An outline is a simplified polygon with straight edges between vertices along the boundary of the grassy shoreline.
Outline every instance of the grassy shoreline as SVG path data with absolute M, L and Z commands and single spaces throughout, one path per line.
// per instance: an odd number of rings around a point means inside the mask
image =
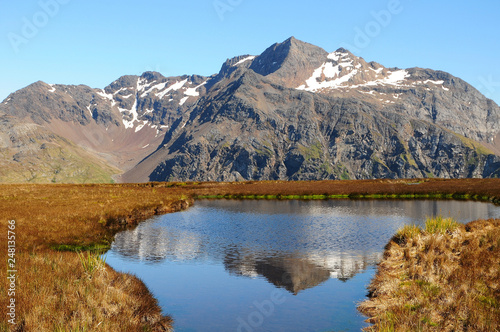
M 170 318 L 163 315 L 154 298 L 141 281 L 132 276 L 116 272 L 105 264 L 89 275 L 76 251 L 107 251 L 115 234 L 121 230 L 132 227 L 154 215 L 178 211 L 189 207 L 194 202 L 194 198 L 271 199 L 472 199 L 500 204 L 500 179 L 473 179 L 453 180 L 431 179 L 413 179 L 407 180 L 313 181 L 298 181 L 294 182 L 274 181 L 227 183 L 206 182 L 202 183 L 192 182 L 98 185 L 0 185 L 0 229 L 7 234 L 7 220 L 16 220 L 16 258 L 19 269 L 18 288 L 16 295 L 18 329 L 48 331 L 115 331 L 125 329 L 129 331 L 169 331 L 172 327 Z M 11 327 L 5 320 L 7 309 L 2 302 L 0 326 L 0 331 L 8 331 Z M 8 299 L 4 282 L 0 287 L 0 298 Z M 7 244 L 2 240 L 0 251 L 7 252 Z M 5 268 L 0 271 L 0 278 L 5 278 Z
M 394 180 L 385 179 L 379 180 L 311 181 L 264 181 L 258 182 L 252 181 L 236 183 L 199 183 L 193 182 L 164 184 L 151 182 L 151 186 L 167 186 L 177 189 L 182 188 L 196 199 L 441 199 L 474 200 L 490 202 L 500 205 L 500 179 L 460 179 L 456 180 L 440 179 L 400 179 Z
M 189 207 L 194 201 L 186 195 L 174 194 L 166 189 L 145 189 L 139 186 L 97 185 L 0 185 L 0 228 L 6 237 L 8 220 L 15 220 L 15 266 L 17 270 L 15 295 L 16 313 L 15 326 L 7 322 L 7 300 L 13 297 L 8 296 L 7 282 L 0 283 L 1 313 L 0 331 L 172 331 L 172 318 L 163 314 L 156 300 L 142 282 L 132 275 L 117 272 L 92 256 L 91 252 L 101 252 L 108 249 L 115 234 L 123 229 L 130 228 L 155 215 L 178 211 Z M 2 241 L 0 246 L 3 253 L 7 253 L 7 241 Z M 5 265 L 0 271 L 0 278 L 7 280 Z M 85 254 L 78 253 L 86 250 Z
M 358 308 L 374 325 L 364 330 L 369 331 L 499 331 L 500 324 L 500 220 L 481 220 L 473 221 L 465 225 L 459 224 L 449 219 L 436 218 L 427 220 L 425 230 L 415 226 L 407 226 L 399 231 L 388 244 L 376 274 L 369 287 L 369 298 L 360 304 Z
M 215 195 L 200 195 L 195 197 L 195 199 L 237 199 L 244 200 L 248 199 L 289 200 L 318 200 L 341 199 L 393 199 L 397 200 L 408 199 L 422 199 L 445 200 L 453 199 L 454 200 L 470 200 L 495 203 L 499 205 L 500 201 L 496 199 L 492 199 L 488 196 L 482 195 L 461 194 L 457 193 L 451 194 L 441 193 L 437 194 L 346 194 L 314 195 L 237 195 L 229 194 L 221 195 L 223 194 Z

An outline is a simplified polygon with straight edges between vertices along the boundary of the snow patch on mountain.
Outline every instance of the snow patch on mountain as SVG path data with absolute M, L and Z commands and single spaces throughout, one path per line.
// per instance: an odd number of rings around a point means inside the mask
M 252 60 L 256 58 L 256 56 L 249 56 L 239 61 L 232 66 L 238 66 L 240 64 L 244 63 L 244 62 Z
M 166 82 L 160 83 L 155 85 L 151 87 L 142 94 L 141 97 L 142 98 L 146 97 L 149 94 L 153 91 L 155 90 L 160 91 L 164 89 L 168 83 L 168 81 Z
M 139 92 L 144 90 L 152 84 L 156 82 L 156 80 L 152 82 L 148 82 L 146 79 L 140 78 L 139 78 L 137 82 L 137 92 Z
M 137 98 L 134 103 L 134 104 L 130 110 L 125 109 L 121 108 L 118 108 L 121 113 L 128 112 L 132 115 L 132 120 L 129 121 L 125 119 L 122 120 L 124 125 L 126 129 L 135 127 L 134 126 L 134 123 L 139 120 L 138 119 L 137 104 Z
M 111 101 L 111 106 L 115 106 L 116 105 L 116 101 L 114 99 L 112 94 L 107 94 L 103 88 L 102 90 L 101 88 L 102 92 L 98 91 L 96 93 L 100 96 Z
M 424 81 L 416 81 L 415 84 L 426 84 L 431 83 L 437 85 L 443 85 L 444 83 L 444 81 L 442 80 L 437 81 L 431 80 L 428 80 Z
M 336 51 L 329 54 L 328 54 L 327 58 L 336 62 L 337 62 L 342 58 L 349 57 L 349 53 L 345 52 Z
M 123 88 L 122 88 L 114 92 L 113 95 L 115 95 L 123 91 L 127 91 L 131 93 L 132 93 L 129 89 L 129 87 L 125 87 Z
M 141 130 L 145 126 L 148 124 L 148 121 L 143 121 L 143 123 L 139 125 L 135 128 L 135 132 L 137 132 Z
M 176 91 L 180 89 L 187 83 L 188 79 L 186 79 L 175 83 L 162 92 L 156 93 L 156 96 L 160 99 L 161 99 L 171 91 Z
M 377 80 L 373 81 L 376 85 L 380 83 L 383 84 L 395 85 L 399 85 L 400 83 L 405 82 L 403 81 L 411 75 L 405 70 L 399 70 L 392 72 L 388 72 L 389 76 L 381 80 Z
M 183 93 L 188 96 L 192 96 L 196 97 L 199 96 L 199 92 L 197 91 L 196 90 L 207 83 L 207 80 L 199 85 L 193 88 L 189 88 Z
M 354 59 L 351 58 L 348 53 L 335 52 L 328 55 L 328 59 L 335 61 L 336 65 L 330 61 L 324 63 L 314 71 L 311 77 L 304 82 L 306 83 L 300 86 L 296 89 L 313 92 L 317 92 L 326 89 L 355 88 L 366 86 L 389 85 L 401 85 L 411 75 L 405 70 L 388 71 L 385 77 L 365 81 L 364 83 L 358 84 L 346 84 L 350 81 L 360 72 L 363 65 L 359 62 L 354 66 Z M 377 75 L 381 75 L 384 68 L 374 69 L 370 67 Z
M 297 88 L 298 90 L 302 90 L 314 92 L 324 89 L 331 89 L 340 88 L 343 84 L 347 82 L 352 78 L 358 73 L 357 69 L 352 70 L 352 59 L 351 62 L 344 62 L 339 64 L 334 67 L 332 62 L 327 62 L 313 72 L 312 76 L 307 80 L 305 85 L 302 85 Z M 340 74 L 344 71 L 348 71 L 348 73 L 342 76 Z M 323 80 L 323 78 L 332 79 L 334 80 Z
M 333 78 L 340 75 L 340 65 L 334 66 L 333 65 L 331 62 L 329 62 L 320 67 L 323 69 L 321 70 L 325 75 L 325 76 L 329 78 Z M 321 72 L 318 73 L 321 74 Z M 313 76 L 315 76 L 314 73 Z

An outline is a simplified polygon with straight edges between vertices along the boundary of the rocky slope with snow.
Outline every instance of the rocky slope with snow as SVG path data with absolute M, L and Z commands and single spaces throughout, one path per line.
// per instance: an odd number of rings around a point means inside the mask
M 49 84 L 39 81 L 8 96 L 0 106 L 0 112 L 20 121 L 33 124 L 66 139 L 91 154 L 95 155 L 117 169 L 115 173 L 120 173 L 133 167 L 141 160 L 153 152 L 162 141 L 165 134 L 172 125 L 176 125 L 181 119 L 186 109 L 197 100 L 204 91 L 203 86 L 207 79 L 199 76 L 165 77 L 158 73 L 147 72 L 140 76 L 123 76 L 103 89 L 94 89 L 87 86 L 73 86 Z
M 125 172 L 118 180 L 124 181 L 205 180 L 322 179 L 400 177 L 490 177 L 500 175 L 500 108 L 463 80 L 444 72 L 418 68 L 402 69 L 385 67 L 375 62 L 368 62 L 344 49 L 329 53 L 318 47 L 292 38 L 273 45 L 259 55 L 243 55 L 227 60 L 218 73 L 208 77 L 197 76 L 165 77 L 155 72 L 147 72 L 140 76 L 123 76 L 103 89 L 95 89 L 85 86 L 48 85 L 40 81 L 12 94 L 0 106 L 0 113 L 40 126 Z

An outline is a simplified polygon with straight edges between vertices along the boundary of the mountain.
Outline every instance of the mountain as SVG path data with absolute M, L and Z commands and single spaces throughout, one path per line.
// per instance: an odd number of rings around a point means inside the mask
M 0 113 L 22 122 L 38 126 L 69 142 L 79 149 L 123 173 L 114 177 L 117 181 L 132 182 L 178 180 L 208 180 L 219 181 L 281 179 L 289 180 L 435 177 L 495 177 L 500 175 L 500 107 L 463 80 L 445 72 L 419 68 L 387 68 L 375 62 L 368 62 L 342 48 L 330 53 L 319 47 L 291 38 L 281 43 L 276 43 L 259 55 L 242 55 L 227 60 L 218 73 L 208 77 L 193 75 L 167 77 L 155 72 L 147 72 L 139 76 L 123 76 L 103 89 L 95 89 L 85 86 L 50 85 L 42 82 L 37 82 L 10 95 L 0 106 Z
M 42 183 L 54 182 L 79 183 L 109 182 L 112 175 L 120 171 L 100 158 L 86 151 L 72 142 L 39 125 L 32 123 L 23 123 L 10 116 L 0 115 L 0 150 L 1 156 L 0 183 L 11 182 L 21 183 L 25 182 Z

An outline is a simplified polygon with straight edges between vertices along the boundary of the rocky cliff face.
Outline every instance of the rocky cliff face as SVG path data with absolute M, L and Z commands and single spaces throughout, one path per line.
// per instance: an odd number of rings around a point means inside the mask
M 287 179 L 292 180 L 421 177 L 491 177 L 500 175 L 499 139 L 500 127 L 500 108 L 464 81 L 447 73 L 419 68 L 402 69 L 385 67 L 375 62 L 368 62 L 344 49 L 329 53 L 316 46 L 292 38 L 271 46 L 259 56 L 245 55 L 226 60 L 218 74 L 207 77 L 197 76 L 165 77 L 158 73 L 148 72 L 140 76 L 123 76 L 102 90 L 81 86 L 50 85 L 38 82 L 9 96 L 0 106 L 0 112 L 38 124 L 104 158 L 111 164 L 125 171 L 121 181 L 210 180 L 242 180 Z

